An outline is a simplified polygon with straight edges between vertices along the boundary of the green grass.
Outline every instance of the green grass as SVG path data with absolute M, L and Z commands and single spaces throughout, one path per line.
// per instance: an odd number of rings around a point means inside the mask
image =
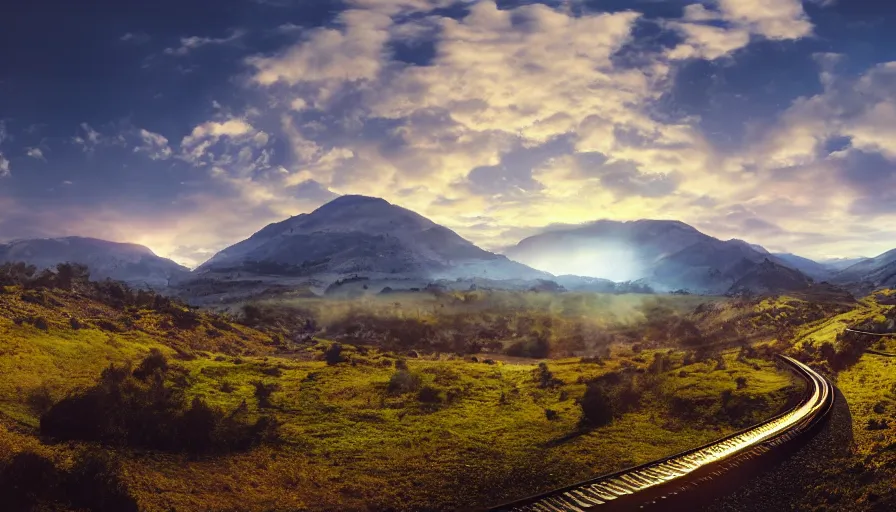
M 792 376 L 761 360 L 738 361 L 734 350 L 723 353 L 726 369 L 717 369 L 715 360 L 683 365 L 684 353 L 655 350 L 634 353 L 627 346 L 616 346 L 601 365 L 570 358 L 547 361 L 549 369 L 562 385 L 542 390 L 535 377 L 536 362 L 475 363 L 456 356 L 426 354 L 406 360 L 409 370 L 440 392 L 442 404 L 423 404 L 414 393 L 390 394 L 387 390 L 397 357 L 393 354 L 344 346 L 345 362 L 330 366 L 319 359 L 330 342 L 321 340 L 297 353 L 273 355 L 265 335 L 237 326 L 217 341 L 205 339 L 206 323 L 192 332 L 172 332 L 160 327 L 164 320 L 146 312 L 131 331 L 114 333 L 91 327 L 73 331 L 64 315 L 78 307 L 91 307 L 97 311 L 78 310 L 78 317 L 93 319 L 122 314 L 93 305 L 45 308 L 21 303 L 6 293 L 0 303 L 0 428 L 0 458 L 23 449 L 36 449 L 64 466 L 79 449 L 100 449 L 92 444 L 42 445 L 36 435 L 37 413 L 26 404 L 27 391 L 47 384 L 56 400 L 75 389 L 90 386 L 109 363 L 138 362 L 152 347 L 164 350 L 177 373 L 183 373 L 187 398 L 200 397 L 213 406 L 230 411 L 245 401 L 252 416 L 271 413 L 280 423 L 282 444 L 224 456 L 201 457 L 122 449 L 116 450 L 124 465 L 124 479 L 145 510 L 452 510 L 496 504 L 679 452 L 724 436 L 741 426 L 730 421 L 719 399 L 727 391 L 733 403 L 752 404 L 739 421 L 756 421 L 777 413 L 794 390 Z M 587 381 L 627 366 L 646 370 L 657 352 L 667 353 L 672 364 L 656 393 L 645 396 L 640 407 L 604 427 L 579 431 L 580 408 L 575 401 L 584 394 Z M 691 421 L 668 421 L 669 397 L 704 403 Z M 280 385 L 263 411 L 255 397 L 255 380 Z M 49 330 L 14 324 L 10 319 L 25 313 L 48 316 Z M 545 409 L 556 411 L 558 418 L 548 421 Z M 738 390 L 736 378 L 746 378 L 746 386 Z M 179 356 L 189 349 L 195 358 Z

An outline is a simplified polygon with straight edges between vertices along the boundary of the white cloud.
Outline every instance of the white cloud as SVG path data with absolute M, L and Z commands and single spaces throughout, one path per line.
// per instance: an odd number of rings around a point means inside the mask
M 253 80 L 260 85 L 270 85 L 280 81 L 293 85 L 301 81 L 374 79 L 379 72 L 383 59 L 384 47 L 389 38 L 388 29 L 392 22 L 388 15 L 368 11 L 350 10 L 342 13 L 338 18 L 344 27 L 340 29 L 319 28 L 312 30 L 307 40 L 278 55 L 270 57 L 252 57 L 246 61 L 257 69 Z
M 81 147 L 85 153 L 92 153 L 97 146 L 104 142 L 105 138 L 97 131 L 91 127 L 88 123 L 85 122 L 80 124 L 81 133 L 76 135 L 71 139 L 73 143 Z
M 26 154 L 27 156 L 35 159 L 47 161 L 41 149 L 36 147 L 27 147 L 26 150 Z
M 145 153 L 151 160 L 163 160 L 172 157 L 172 151 L 168 144 L 168 139 L 161 135 L 144 129 L 139 129 L 137 134 L 141 140 L 141 144 L 133 149 L 135 153 Z
M 180 46 L 175 48 L 171 47 L 165 49 L 164 53 L 169 55 L 184 56 L 197 49 L 205 46 L 230 43 L 237 40 L 245 35 L 246 31 L 237 29 L 232 32 L 229 36 L 221 38 L 203 37 L 195 36 L 180 38 Z
M 1 150 L 0 152 L 0 177 L 6 177 L 10 175 L 10 163 L 8 159 L 6 159 Z M 3 143 L 7 136 L 6 126 L 4 121 L 0 120 L 0 144 Z
M 671 59 L 684 59 L 699 58 L 712 60 L 727 56 L 733 52 L 748 45 L 753 35 L 772 40 L 795 40 L 812 35 L 813 27 L 802 6 L 801 0 L 714 0 L 710 3 L 715 9 L 709 9 L 702 4 L 692 4 L 685 7 L 683 19 L 667 22 L 668 26 L 682 35 L 684 41 L 668 53 Z

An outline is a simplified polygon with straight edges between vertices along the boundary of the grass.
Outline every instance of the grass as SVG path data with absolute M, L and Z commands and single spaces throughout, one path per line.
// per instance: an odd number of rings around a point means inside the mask
M 211 316 L 192 329 L 165 328 L 166 318 L 150 311 L 124 312 L 59 292 L 52 297 L 59 305 L 44 306 L 22 301 L 18 292 L 0 296 L 0 458 L 25 449 L 35 450 L 65 467 L 78 451 L 105 449 L 88 443 L 43 444 L 37 436 L 38 414 L 27 398 L 29 392 L 46 384 L 55 400 L 94 383 L 101 370 L 110 364 L 136 363 L 153 347 L 164 351 L 171 365 L 181 369 L 187 398 L 199 397 L 215 407 L 231 411 L 245 401 L 250 415 L 273 414 L 280 423 L 281 443 L 223 456 L 203 457 L 121 448 L 114 450 L 124 466 L 123 478 L 143 510 L 452 510 L 491 505 L 659 458 L 711 441 L 781 410 L 795 390 L 792 377 L 765 360 L 738 358 L 736 349 L 721 353 L 722 368 L 715 359 L 685 364 L 685 352 L 657 348 L 634 353 L 629 345 L 616 345 L 600 363 L 584 362 L 579 357 L 548 360 L 548 369 L 562 384 L 542 389 L 536 376 L 537 361 L 509 358 L 489 364 L 444 354 L 401 357 L 373 348 L 343 347 L 344 362 L 329 366 L 321 357 L 331 342 L 318 339 L 294 353 L 275 353 L 268 335 L 237 325 L 215 328 L 223 334 L 208 339 Z M 606 426 L 590 430 L 579 430 L 580 408 L 575 401 L 584 394 L 587 381 L 615 371 L 647 372 L 657 353 L 670 360 L 655 392 L 646 393 L 639 406 Z M 423 403 L 415 392 L 390 394 L 389 385 L 399 359 L 441 398 L 437 403 Z M 264 408 L 255 395 L 256 381 L 279 386 Z M 114 333 L 96 326 L 102 319 L 124 322 L 126 312 L 133 328 Z M 687 418 L 669 419 L 673 415 L 672 397 L 694 405 Z M 47 331 L 12 321 L 23 316 L 44 316 L 49 322 Z M 70 314 L 82 318 L 87 326 L 76 331 L 68 323 Z M 547 419 L 547 409 L 556 411 L 556 419 Z

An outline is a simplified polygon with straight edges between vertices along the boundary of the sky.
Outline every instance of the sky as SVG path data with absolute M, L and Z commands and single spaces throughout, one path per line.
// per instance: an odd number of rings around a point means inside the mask
M 896 3 L 871 0 L 215 0 L 135 2 L 29 0 L 0 7 L 0 205 L 0 240 L 77 235 L 144 244 L 159 254 L 192 267 L 266 225 L 315 208 L 341 194 L 375 195 L 431 218 L 485 248 L 498 250 L 551 227 L 598 220 L 676 219 L 723 239 L 736 238 L 813 258 L 873 256 L 896 247 L 896 30 Z

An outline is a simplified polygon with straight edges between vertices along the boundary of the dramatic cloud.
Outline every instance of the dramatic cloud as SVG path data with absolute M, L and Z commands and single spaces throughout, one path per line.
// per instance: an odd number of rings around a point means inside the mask
M 896 177 L 896 63 L 851 61 L 833 41 L 822 15 L 811 21 L 800 0 L 695 0 L 671 19 L 668 6 L 636 1 L 626 11 L 600 12 L 601 2 L 402 0 L 345 0 L 337 3 L 342 12 L 314 11 L 315 22 L 285 15 L 297 2 L 257 0 L 256 10 L 274 14 L 263 24 L 229 32 L 234 24 L 202 29 L 224 37 L 188 37 L 163 52 L 215 73 L 172 78 L 197 106 L 176 120 L 127 120 L 160 132 L 141 130 L 115 119 L 80 125 L 73 142 L 91 156 L 125 140 L 139 164 L 190 183 L 190 192 L 175 190 L 171 226 L 151 228 L 135 215 L 127 224 L 155 234 L 145 240 L 159 253 L 194 262 L 274 220 L 311 209 L 340 193 L 377 195 L 421 213 L 488 248 L 499 248 L 550 226 L 575 224 L 600 219 L 662 218 L 683 220 L 722 238 L 734 237 L 811 256 L 841 256 L 885 250 L 896 234 Z M 233 52 L 193 52 L 201 47 L 232 43 Z M 182 90 L 151 91 L 159 105 Z M 831 2 L 816 0 L 811 13 Z M 138 43 L 136 32 L 121 39 Z
M 754 35 L 771 40 L 793 40 L 809 36 L 813 27 L 803 9 L 801 0 L 716 0 L 709 3 L 712 9 L 696 3 L 686 6 L 683 19 L 669 22 L 668 25 L 679 32 L 685 38 L 682 43 L 669 52 L 669 56 L 674 59 L 702 58 L 712 60 L 729 55 L 734 51 L 746 47 Z

